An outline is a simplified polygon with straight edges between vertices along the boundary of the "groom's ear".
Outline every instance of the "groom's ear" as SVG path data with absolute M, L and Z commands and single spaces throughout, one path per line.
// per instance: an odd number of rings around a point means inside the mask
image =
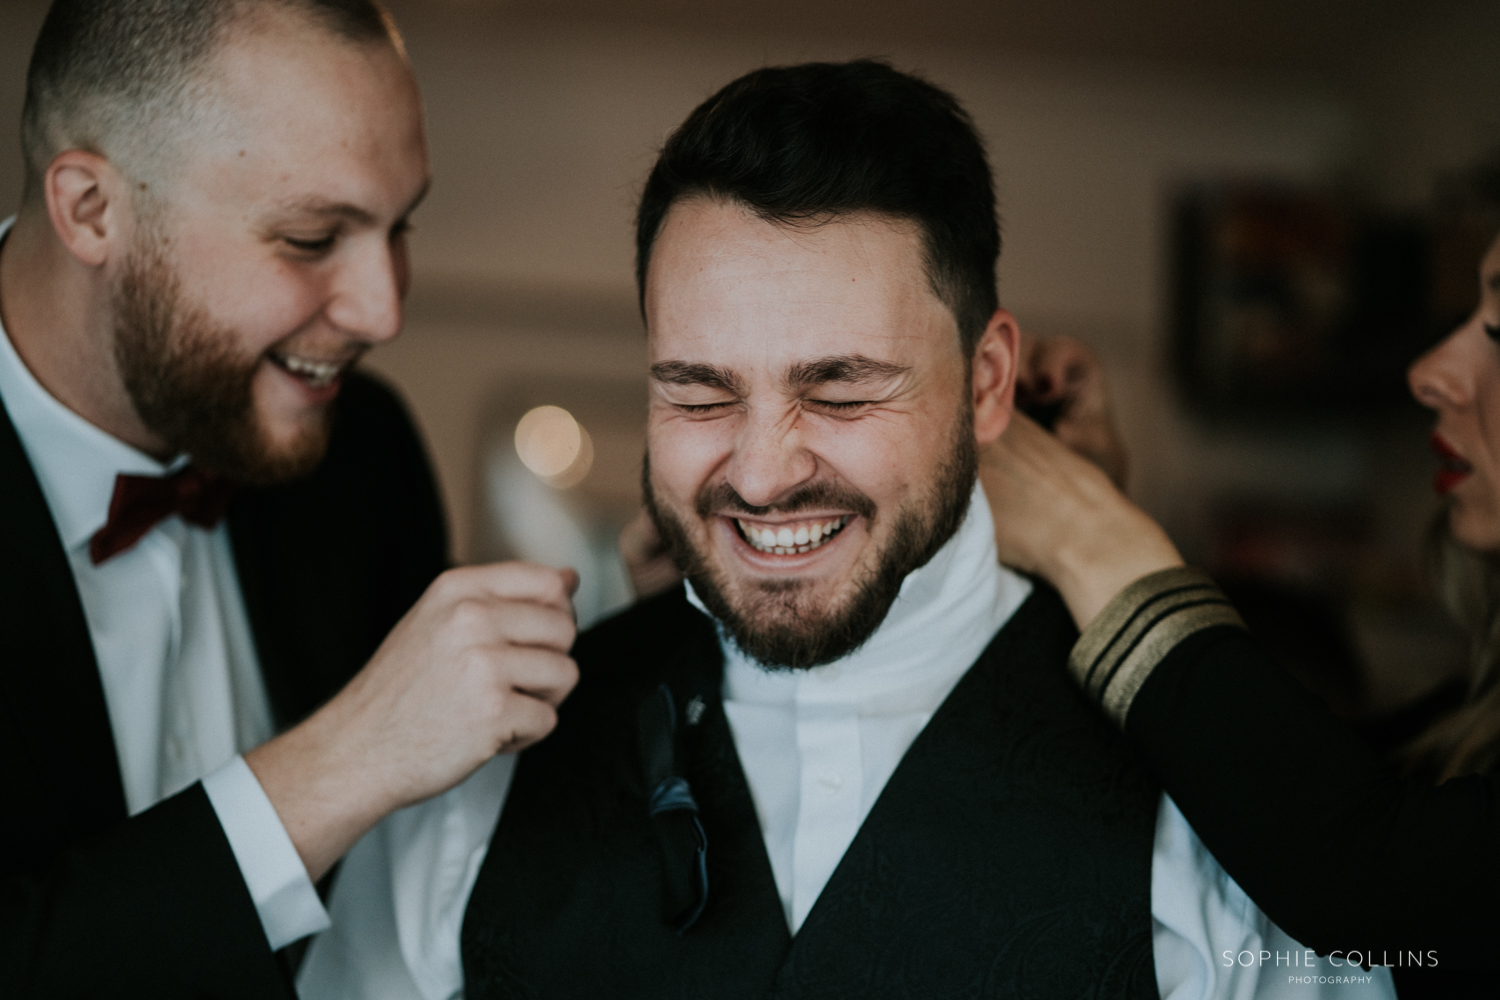
M 975 437 L 978 445 L 984 446 L 999 438 L 1009 424 L 1014 408 L 1015 385 L 1019 361 L 1020 331 L 1015 319 L 1008 311 L 1001 309 L 993 315 L 976 345 L 972 358 L 972 385 Z

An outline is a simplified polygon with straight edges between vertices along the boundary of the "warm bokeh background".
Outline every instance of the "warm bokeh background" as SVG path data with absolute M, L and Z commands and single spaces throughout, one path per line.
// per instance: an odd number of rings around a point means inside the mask
M 636 191 L 662 138 L 700 100 L 738 74 L 769 63 L 878 54 L 950 88 L 968 105 L 988 141 L 1000 189 L 1006 245 L 1001 268 L 1001 299 L 1034 332 L 1074 334 L 1093 345 L 1107 364 L 1133 460 L 1131 491 L 1196 560 L 1213 560 L 1217 512 L 1236 504 L 1366 510 L 1374 527 L 1369 573 L 1378 584 L 1333 595 L 1372 677 L 1372 701 L 1388 705 L 1426 686 L 1457 661 L 1453 639 L 1415 592 L 1420 529 L 1433 510 L 1424 418 L 1413 406 L 1373 419 L 1217 427 L 1190 415 L 1168 369 L 1168 201 L 1182 183 L 1207 178 L 1264 178 L 1358 190 L 1393 207 L 1422 204 L 1440 175 L 1469 165 L 1500 141 L 1500 4 L 1449 0 L 990 0 L 759 0 L 392 0 L 425 92 L 437 182 L 414 236 L 416 280 L 406 337 L 371 360 L 402 388 L 421 422 L 440 469 L 460 560 L 508 550 L 486 509 L 486 449 L 512 425 L 519 401 L 627 399 L 611 413 L 631 413 L 642 380 L 643 348 L 631 281 L 631 218 Z M 45 6 L 35 0 L 4 0 L 0 31 L 0 204 L 14 204 L 20 183 L 14 135 L 29 47 Z M 589 426 L 599 458 L 581 494 L 606 521 L 633 503 L 640 436 L 631 416 Z

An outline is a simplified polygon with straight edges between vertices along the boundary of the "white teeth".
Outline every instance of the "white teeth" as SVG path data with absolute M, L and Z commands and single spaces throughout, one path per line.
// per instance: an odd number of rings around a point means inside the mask
M 326 362 L 321 362 L 289 355 L 277 355 L 278 360 L 289 372 L 302 378 L 315 387 L 320 387 L 330 384 L 339 376 L 343 369 L 343 365 Z
M 849 515 L 824 522 L 798 525 L 795 529 L 789 526 L 780 528 L 760 527 L 741 521 L 737 521 L 743 535 L 752 546 L 761 551 L 778 555 L 799 554 L 808 552 L 825 544 L 843 527 L 848 523 Z

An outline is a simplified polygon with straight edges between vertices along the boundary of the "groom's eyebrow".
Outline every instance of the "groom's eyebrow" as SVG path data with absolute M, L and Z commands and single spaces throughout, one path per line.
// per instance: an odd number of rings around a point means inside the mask
M 732 370 L 708 364 L 676 361 L 666 361 L 653 364 L 650 370 L 653 379 L 668 384 L 690 386 L 701 386 L 740 395 L 744 388 L 743 380 Z
M 792 365 L 786 373 L 785 382 L 792 389 L 806 389 L 834 383 L 854 385 L 885 381 L 901 376 L 910 371 L 908 367 L 856 354 L 852 355 L 832 356 L 802 362 Z

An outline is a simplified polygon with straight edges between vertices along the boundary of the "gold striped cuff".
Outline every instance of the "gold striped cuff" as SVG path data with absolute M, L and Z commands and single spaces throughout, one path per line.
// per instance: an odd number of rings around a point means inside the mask
M 1187 566 L 1155 572 L 1132 583 L 1113 599 L 1080 636 L 1069 658 L 1069 670 L 1085 691 L 1123 730 L 1129 708 L 1145 680 L 1168 653 L 1193 633 L 1219 625 L 1245 626 L 1238 613 L 1206 573 Z

